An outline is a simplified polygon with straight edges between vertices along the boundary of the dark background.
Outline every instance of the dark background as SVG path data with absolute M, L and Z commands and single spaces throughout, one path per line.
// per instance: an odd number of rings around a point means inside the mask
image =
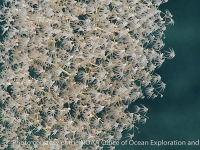
M 162 76 L 162 80 L 168 85 L 163 93 L 164 97 L 162 98 L 157 97 L 157 98 L 152 100 L 148 99 L 138 101 L 149 108 L 147 115 L 149 118 L 145 125 L 138 124 L 140 133 L 135 133 L 134 141 L 140 141 L 161 140 L 172 141 L 176 140 L 185 141 L 200 140 L 200 46 L 200 0 L 171 0 L 159 7 L 163 11 L 167 9 L 173 14 L 175 22 L 175 26 L 168 26 L 165 33 L 166 37 L 164 41 L 166 50 L 170 47 L 174 49 L 176 53 L 176 57 L 171 60 L 166 60 L 160 68 L 156 72 Z M 153 146 L 132 146 L 118 146 L 116 150 L 187 150 L 200 150 L 200 145 L 196 146 L 159 146 L 161 147 Z

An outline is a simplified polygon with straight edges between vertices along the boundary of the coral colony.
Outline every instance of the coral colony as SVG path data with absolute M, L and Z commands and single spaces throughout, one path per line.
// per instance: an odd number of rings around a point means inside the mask
M 26 150 L 24 149 L 55 150 L 63 149 L 70 150 L 77 150 L 86 149 L 99 150 L 107 147 L 99 141 L 116 141 L 122 139 L 122 131 L 129 130 L 128 139 L 132 139 L 134 136 L 135 123 L 145 123 L 147 119 L 146 114 L 148 110 L 144 105 L 137 105 L 134 110 L 129 110 L 128 106 L 137 100 L 143 98 L 154 98 L 158 96 L 162 97 L 162 92 L 167 85 L 161 81 L 160 75 L 154 73 L 155 69 L 160 67 L 165 60 L 173 58 L 175 54 L 172 48 L 167 51 L 161 49 L 165 46 L 163 42 L 166 25 L 174 25 L 171 13 L 167 10 L 163 12 L 159 10 L 159 6 L 167 1 L 165 0 L 5 0 L 0 10 L 0 16 L 2 35 L 0 46 L 0 135 L 0 149 Z M 108 149 L 115 149 L 115 145 L 109 145 Z M 94 142 L 87 145 L 83 141 Z

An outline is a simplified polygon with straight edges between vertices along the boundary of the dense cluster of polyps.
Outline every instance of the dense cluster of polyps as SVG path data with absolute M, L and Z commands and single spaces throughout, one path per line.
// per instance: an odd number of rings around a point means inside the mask
M 153 98 L 159 96 L 166 86 L 159 75 L 154 73 L 155 69 L 160 67 L 166 58 L 173 58 L 175 54 L 171 48 L 166 54 L 161 51 L 164 45 L 163 41 L 166 25 L 173 24 L 172 16 L 169 11 L 162 12 L 157 8 L 165 1 L 161 0 L 6 0 L 1 9 L 0 15 L 3 39 L 0 44 L 0 64 L 1 68 L 0 77 L 1 126 L 0 124 L 1 149 L 9 147 L 15 150 L 20 149 L 87 149 L 88 147 L 82 143 L 77 141 L 85 140 L 89 141 L 112 140 L 119 140 L 122 136 L 122 130 L 133 130 L 135 122 L 145 123 L 147 118 L 146 113 L 148 109 L 144 105 L 135 106 L 135 110 L 127 110 L 129 104 L 140 98 L 148 97 Z M 104 145 L 98 144 L 91 144 L 89 148 L 94 149 L 102 149 Z M 63 144 L 49 144 L 48 141 L 59 142 Z M 75 141 L 78 143 L 68 144 L 63 141 Z M 134 133 L 130 133 L 127 137 L 132 138 Z M 111 149 L 115 147 L 110 146 Z

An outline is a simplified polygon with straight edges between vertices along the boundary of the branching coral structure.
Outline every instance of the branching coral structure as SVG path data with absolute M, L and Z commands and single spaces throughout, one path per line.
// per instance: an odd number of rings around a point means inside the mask
M 64 149 L 69 150 L 94 149 L 98 150 L 103 149 L 104 145 L 98 143 L 99 141 L 106 140 L 121 140 L 123 130 L 134 130 L 136 123 L 145 123 L 147 119 L 146 114 L 148 110 L 144 105 L 135 106 L 134 112 L 128 109 L 129 105 L 139 99 L 144 98 L 153 98 L 160 96 L 166 85 L 161 80 L 160 75 L 154 73 L 155 69 L 160 67 L 166 59 L 170 59 L 176 56 L 172 48 L 167 51 L 163 51 L 164 44 L 163 40 L 166 26 L 174 24 L 171 13 L 167 10 L 163 12 L 159 10 L 159 6 L 166 1 L 160 0 L 6 0 L 1 8 L 0 17 L 3 39 L 0 44 L 0 112 L 1 120 L 0 129 L 1 145 L 0 149 L 4 149 L 9 148 L 14 150 L 35 149 L 43 150 L 50 149 Z M 133 139 L 134 133 L 127 136 L 129 139 Z M 84 141 L 91 141 L 90 145 L 84 144 Z

